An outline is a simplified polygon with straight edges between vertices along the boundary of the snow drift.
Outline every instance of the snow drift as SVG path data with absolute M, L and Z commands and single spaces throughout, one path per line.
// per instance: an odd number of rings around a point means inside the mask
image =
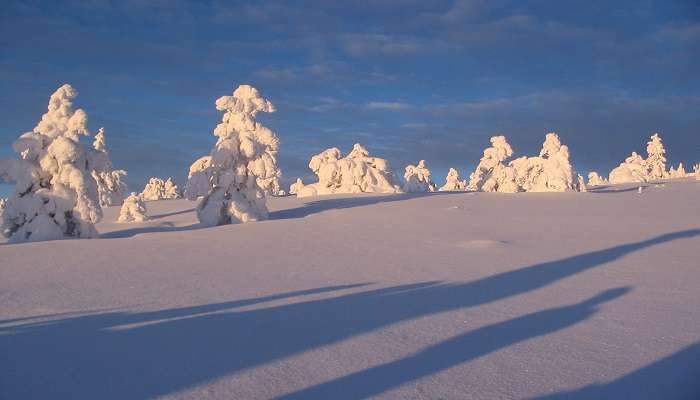
M 102 217 L 97 185 L 91 174 L 93 168 L 88 152 L 79 141 L 80 136 L 89 134 L 87 127 L 87 114 L 81 109 L 73 110 L 72 104 L 78 92 L 66 83 L 51 95 L 47 111 L 33 130 L 22 135 L 13 143 L 13 149 L 21 158 L 0 161 L 0 177 L 16 182 L 15 190 L 12 196 L 8 199 L 2 221 L 2 232 L 14 242 L 48 240 L 66 238 L 89 238 L 98 236 L 94 226 Z
M 218 140 L 211 154 L 210 177 L 211 188 L 197 207 L 198 218 L 204 225 L 218 225 L 259 220 L 267 218 L 268 214 L 265 197 L 265 190 L 276 190 L 275 183 L 281 174 L 277 165 L 275 155 L 279 147 L 279 141 L 275 133 L 255 120 L 258 112 L 276 112 L 274 105 L 259 94 L 258 90 L 248 85 L 241 85 L 234 91 L 232 96 L 223 96 L 216 100 L 216 109 L 224 112 L 221 123 L 215 128 L 214 133 Z
M 122 223 L 131 222 L 143 222 L 148 220 L 146 204 L 141 195 L 134 192 L 123 201 L 117 221 Z
M 418 165 L 409 165 L 405 167 L 405 172 L 404 176 L 405 182 L 403 188 L 404 192 L 433 192 L 437 190 L 437 186 L 431 179 L 431 174 L 426 165 L 425 160 L 420 160 Z
M 140 195 L 145 201 L 151 201 L 171 199 L 177 199 L 182 197 L 177 186 L 170 177 L 165 180 L 155 177 L 151 177 Z
M 360 144 L 355 144 L 352 150 L 346 157 L 342 158 L 339 148 L 330 148 L 312 157 L 308 167 L 318 176 L 319 182 L 297 188 L 297 197 L 303 197 L 340 193 L 359 193 L 363 192 L 380 193 L 400 193 L 402 190 L 394 173 L 391 169 L 387 160 L 369 156 L 369 152 Z

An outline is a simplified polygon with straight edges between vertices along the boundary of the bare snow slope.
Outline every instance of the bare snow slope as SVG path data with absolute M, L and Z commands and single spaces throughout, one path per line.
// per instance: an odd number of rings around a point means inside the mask
M 203 229 L 197 225 L 193 202 L 174 200 L 147 203 L 152 221 L 134 224 L 99 223 L 103 239 L 0 245 L 0 399 L 140 399 L 157 397 L 203 399 L 356 399 L 372 397 L 392 399 L 625 399 L 700 399 L 700 183 L 681 179 L 637 192 L 637 186 L 602 186 L 589 193 L 450 193 L 336 196 L 317 199 L 271 198 L 271 220 Z M 104 221 L 115 221 L 119 207 L 106 208 Z

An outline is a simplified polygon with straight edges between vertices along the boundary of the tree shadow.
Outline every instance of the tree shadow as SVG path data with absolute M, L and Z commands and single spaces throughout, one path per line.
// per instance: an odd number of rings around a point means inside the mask
M 599 186 L 593 187 L 588 189 L 589 192 L 594 193 L 622 193 L 626 192 L 637 191 L 640 186 L 645 189 L 649 186 L 641 183 L 633 187 L 625 188 L 616 188 L 613 186 Z
M 633 399 L 637 400 L 654 399 L 697 400 L 700 396 L 700 341 L 671 355 L 608 383 L 591 385 L 576 390 L 541 396 L 536 400 L 556 400 L 571 399 L 575 400 L 600 399 Z
M 197 223 L 185 226 L 177 227 L 172 223 L 167 222 L 165 223 L 161 223 L 157 225 L 142 226 L 121 230 L 108 232 L 100 234 L 99 238 L 104 239 L 112 239 L 132 237 L 141 234 L 150 233 L 173 232 L 181 232 L 209 228 Z
M 359 194 L 352 197 L 335 198 L 335 197 L 319 199 L 307 202 L 303 206 L 291 209 L 280 210 L 271 212 L 269 216 L 271 220 L 303 218 L 313 214 L 335 209 L 342 209 L 366 206 L 375 204 L 400 201 L 417 198 L 433 196 L 456 195 L 463 195 L 473 192 L 455 191 L 444 191 L 440 192 L 405 193 L 385 195 Z
M 426 282 L 360 291 L 319 299 L 300 299 L 296 302 L 242 310 L 242 305 L 258 304 L 271 298 L 254 299 L 141 313 L 113 312 L 0 326 L 0 352 L 3 356 L 3 370 L 0 374 L 0 398 L 116 398 L 145 399 L 176 392 L 198 384 L 339 342 L 360 335 L 380 330 L 390 325 L 442 312 L 481 305 L 529 292 L 615 260 L 632 252 L 678 239 L 700 236 L 700 228 L 666 234 L 646 240 L 582 254 L 559 260 L 537 264 L 464 283 Z M 579 318 L 589 306 L 580 305 L 565 312 Z
M 617 288 L 608 290 L 577 304 L 540 311 L 481 328 L 462 334 L 429 347 L 412 356 L 380 365 L 277 398 L 281 400 L 304 399 L 331 399 L 340 400 L 363 399 L 375 396 L 408 382 L 437 373 L 449 368 L 478 358 L 526 340 L 545 335 L 564 329 L 587 319 L 597 311 L 600 304 L 610 301 L 627 293 L 630 288 Z
M 188 209 L 160 214 L 150 216 L 150 219 L 155 220 L 153 219 L 157 219 L 178 215 L 185 214 L 190 212 L 195 211 L 195 208 L 190 208 Z

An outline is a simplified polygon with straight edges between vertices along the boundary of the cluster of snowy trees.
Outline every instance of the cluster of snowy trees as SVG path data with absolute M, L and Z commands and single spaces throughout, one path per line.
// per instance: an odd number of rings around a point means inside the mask
M 66 83 L 51 95 L 47 111 L 32 131 L 23 134 L 12 145 L 19 159 L 0 159 L 0 179 L 16 182 L 15 191 L 9 199 L 0 199 L 1 232 L 12 241 L 50 240 L 70 237 L 85 238 L 98 236 L 94 226 L 102 217 L 102 206 L 122 205 L 118 222 L 142 222 L 147 220 L 146 201 L 181 198 L 182 194 L 172 179 L 151 178 L 141 193 L 132 193 L 127 197 L 126 171 L 114 169 L 107 150 L 105 130 L 101 127 L 96 134 L 91 147 L 82 144 L 79 136 L 88 136 L 87 115 L 83 110 L 72 108 L 77 91 Z M 569 151 L 556 133 L 548 133 L 538 156 L 510 159 L 514 153 L 505 136 L 493 136 L 469 180 L 462 180 L 457 169 L 450 168 L 444 185 L 438 189 L 424 160 L 415 165 L 406 165 L 403 183 L 398 179 L 386 159 L 371 156 L 366 148 L 357 143 L 345 157 L 337 148 L 330 148 L 312 157 L 308 165 L 319 181 L 306 185 L 298 178 L 288 192 L 303 197 L 341 193 L 392 193 L 448 191 L 521 192 L 551 192 L 586 191 L 586 186 L 571 164 Z M 275 133 L 256 120 L 258 112 L 276 112 L 275 106 L 251 86 L 242 84 L 231 95 L 217 98 L 216 109 L 223 112 L 222 120 L 213 131 L 218 140 L 210 154 L 196 160 L 190 168 L 183 196 L 190 200 L 201 199 L 196 209 L 198 218 L 203 225 L 217 225 L 266 219 L 268 214 L 266 197 L 285 195 L 280 184 L 282 173 L 277 162 L 279 140 Z M 665 149 L 659 135 L 655 133 L 647 144 L 647 158 L 634 152 L 610 173 L 608 181 L 596 172 L 588 173 L 588 184 L 594 186 L 609 183 L 645 182 L 656 179 L 689 177 L 683 165 L 667 170 Z M 700 164 L 694 166 L 694 173 L 700 181 Z
M 355 144 L 351 152 L 343 158 L 338 148 L 330 148 L 312 157 L 308 167 L 318 176 L 318 182 L 306 185 L 299 179 L 289 190 L 294 193 L 299 197 L 306 197 L 320 195 L 340 193 L 360 193 L 364 192 L 381 193 L 398 193 L 402 192 L 401 186 L 387 160 L 370 156 L 368 151 L 360 144 Z
M 682 178 L 688 176 L 681 162 L 677 169 L 671 168 L 667 171 L 666 160 L 666 151 L 661 138 L 657 132 L 651 136 L 646 148 L 647 152 L 647 159 L 634 152 L 628 157 L 617 167 L 610 172 L 609 177 L 609 183 L 641 183 L 653 180 L 673 178 Z
M 141 193 L 141 197 L 146 201 L 152 201 L 174 199 L 182 198 L 178 187 L 169 176 L 165 181 L 156 177 L 151 177 Z

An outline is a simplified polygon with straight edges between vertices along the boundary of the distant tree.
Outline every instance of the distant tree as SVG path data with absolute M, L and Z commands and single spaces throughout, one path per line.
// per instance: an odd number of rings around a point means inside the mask
M 658 179 L 662 179 L 668 177 L 668 173 L 666 170 L 666 156 L 665 158 L 666 151 L 661 139 L 657 133 L 653 134 L 650 139 L 650 140 L 647 144 L 647 151 L 648 155 L 645 164 L 647 180 Z
M 455 168 L 450 168 L 446 178 L 446 182 L 443 186 L 439 188 L 439 191 L 457 191 L 466 189 L 467 183 L 465 180 L 461 180 L 459 173 Z
M 99 197 L 101 206 L 107 206 L 118 205 L 122 203 L 128 191 L 128 187 L 123 178 L 127 176 L 127 172 L 123 170 L 114 170 L 106 146 L 104 128 L 100 128 L 94 138 L 93 145 L 93 149 L 87 152 L 89 161 L 92 168 L 91 173 L 97 184 Z
M 177 199 L 182 197 L 177 186 L 170 177 L 163 181 L 162 179 L 155 177 L 151 177 L 140 195 L 144 200 L 149 201 L 172 199 Z
M 146 204 L 141 195 L 133 192 L 124 201 L 120 210 L 120 213 L 117 221 L 122 223 L 133 222 L 143 222 L 148 220 Z
M 426 165 L 425 160 L 420 160 L 418 165 L 409 165 L 405 167 L 405 171 L 404 178 L 405 182 L 403 188 L 404 192 L 433 192 L 437 190 L 437 185 L 432 181 L 430 172 Z

